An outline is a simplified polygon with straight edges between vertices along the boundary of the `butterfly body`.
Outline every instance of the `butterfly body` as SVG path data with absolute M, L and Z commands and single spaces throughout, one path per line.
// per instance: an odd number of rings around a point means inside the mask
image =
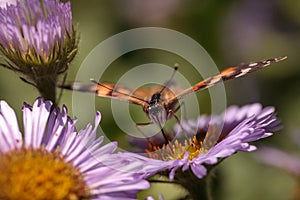
M 207 78 L 191 87 L 183 90 L 173 87 L 170 80 L 163 86 L 158 86 L 150 88 L 139 88 L 133 91 L 121 85 L 117 85 L 109 83 L 98 83 L 94 81 L 90 84 L 85 84 L 77 82 L 69 84 L 58 85 L 58 87 L 77 91 L 90 92 L 94 93 L 99 96 L 124 101 L 141 106 L 151 121 L 149 124 L 152 123 L 157 124 L 161 129 L 167 120 L 176 116 L 175 114 L 179 107 L 178 99 L 179 100 L 190 94 L 204 90 L 220 82 L 240 77 L 263 68 L 269 65 L 286 59 L 286 57 L 278 57 L 256 62 L 245 63 L 225 69 L 218 74 L 214 76 Z M 175 66 L 175 71 L 178 69 Z M 172 76 L 173 78 L 174 72 Z
M 173 112 L 176 105 L 177 105 L 178 101 L 177 101 L 172 104 L 169 103 L 167 99 L 169 99 L 172 95 L 172 97 L 176 95 L 172 92 L 165 89 L 167 91 L 163 92 L 157 92 L 152 95 L 150 101 L 145 105 L 143 109 L 151 121 L 155 124 L 163 126 L 166 122 L 168 120 L 172 117 L 172 112 Z
M 144 110 L 148 116 L 152 123 L 153 122 L 155 124 L 162 125 L 166 122 L 168 118 L 171 118 L 168 115 L 166 107 L 160 101 L 160 99 L 156 99 L 159 101 L 150 101 L 149 105 L 145 108 L 144 109 Z M 158 96 L 154 95 L 153 95 L 154 98 Z

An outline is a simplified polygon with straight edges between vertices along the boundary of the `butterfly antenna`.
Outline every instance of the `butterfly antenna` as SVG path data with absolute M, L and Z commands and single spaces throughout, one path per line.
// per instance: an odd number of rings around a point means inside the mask
M 173 70 L 174 69 L 172 74 L 170 78 L 167 82 L 163 87 L 159 93 L 162 93 L 165 89 L 166 88 L 170 85 L 179 67 L 179 65 L 180 64 L 176 63 L 175 62 L 174 66 Z

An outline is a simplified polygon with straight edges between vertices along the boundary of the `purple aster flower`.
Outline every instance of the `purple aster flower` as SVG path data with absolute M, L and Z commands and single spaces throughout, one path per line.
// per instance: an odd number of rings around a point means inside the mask
M 95 122 L 95 129 L 89 123 L 86 128 L 77 133 L 75 127 L 75 122 L 68 117 L 66 108 L 51 110 L 52 103 L 49 101 L 44 101 L 40 98 L 34 103 L 33 108 L 25 103 L 23 110 L 24 134 L 22 135 L 14 112 L 5 101 L 0 101 L 0 168 L 1 172 L 0 177 L 0 199 L 93 199 L 135 199 L 138 191 L 149 187 L 148 182 L 141 179 L 139 175 L 132 173 L 135 167 L 140 167 L 135 163 L 128 163 L 124 166 L 124 162 L 122 159 L 116 160 L 113 153 L 116 148 L 117 144 L 113 142 L 100 146 L 103 141 L 103 137 L 96 138 L 96 128 L 98 125 L 101 117 L 99 112 L 97 112 Z
M 77 51 L 77 41 L 76 34 L 72 25 L 72 15 L 70 2 L 63 3 L 58 0 L 19 0 L 14 4 L 9 5 L 0 9 L 0 39 L 0 50 L 6 59 L 6 63 L 1 63 L 1 65 L 19 73 L 25 81 L 37 87 L 42 96 L 53 101 L 55 100 L 55 86 L 58 75 L 64 73 L 68 68 L 69 64 L 73 59 Z
M 197 137 L 203 138 L 203 141 L 197 141 L 201 146 L 199 150 L 195 147 L 196 151 L 191 151 L 196 154 L 191 157 L 191 153 L 185 153 L 184 159 L 181 160 L 178 164 L 182 165 L 184 170 L 190 167 L 194 174 L 200 179 L 208 173 L 204 165 L 212 165 L 216 164 L 220 158 L 225 158 L 239 151 L 245 151 L 249 152 L 257 149 L 256 147 L 248 143 L 271 136 L 274 131 L 278 130 L 280 121 L 275 117 L 274 108 L 270 107 L 262 108 L 261 104 L 253 104 L 251 105 L 247 105 L 240 108 L 233 106 L 229 107 L 220 117 L 216 116 L 212 116 L 211 121 L 209 117 L 201 116 L 195 121 L 191 121 L 182 124 L 184 128 L 189 129 L 189 133 L 196 133 Z M 223 126 L 222 130 L 218 130 L 217 122 L 221 122 Z M 174 175 L 171 172 L 171 177 Z M 192 144 L 195 144 L 194 140 Z M 175 169 L 179 166 L 175 166 Z
M 0 0 L 0 7 L 4 7 L 3 8 L 10 4 L 13 4 L 17 1 L 15 0 Z
M 241 107 L 233 106 L 229 107 L 224 113 L 219 116 L 201 116 L 196 120 L 190 120 L 185 122 L 181 122 L 181 126 L 177 125 L 172 135 L 177 136 L 169 144 L 157 145 L 152 145 L 150 142 L 150 147 L 147 151 L 148 158 L 134 153 L 125 153 L 119 155 L 125 157 L 130 161 L 137 160 L 146 162 L 145 167 L 140 171 L 146 178 L 158 173 L 168 174 L 169 178 L 180 184 L 189 191 L 193 198 L 197 198 L 202 197 L 207 198 L 199 188 L 205 188 L 206 181 L 201 181 L 208 173 L 211 169 L 221 161 L 239 151 L 249 152 L 255 150 L 255 146 L 248 143 L 273 135 L 272 132 L 278 130 L 280 121 L 276 118 L 273 107 L 268 107 L 264 108 L 259 104 L 254 104 Z M 195 189 L 195 183 L 200 183 L 197 185 Z M 189 185 L 188 183 L 194 184 L 194 186 Z

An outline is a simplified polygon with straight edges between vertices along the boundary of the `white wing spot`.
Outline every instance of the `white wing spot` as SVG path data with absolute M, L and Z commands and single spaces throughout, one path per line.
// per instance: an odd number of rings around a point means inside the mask
M 265 61 L 264 64 L 263 62 L 264 66 L 267 66 L 271 64 L 271 61 L 267 60 L 269 61 Z
M 222 77 L 216 76 L 218 77 L 214 77 L 216 78 L 211 79 L 209 84 L 214 84 L 220 81 Z
M 235 77 L 239 77 L 244 75 L 248 73 L 250 73 L 248 72 L 252 69 L 250 68 L 245 68 L 247 69 L 242 69 L 240 74 L 239 74 Z
M 249 67 L 253 67 L 258 65 L 258 63 L 253 63 L 249 64 Z

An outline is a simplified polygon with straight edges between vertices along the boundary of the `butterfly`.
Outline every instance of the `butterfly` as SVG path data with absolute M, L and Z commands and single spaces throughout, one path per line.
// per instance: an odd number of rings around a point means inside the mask
M 223 81 L 237 78 L 258 70 L 264 68 L 269 65 L 286 59 L 288 57 L 285 56 L 281 57 L 273 58 L 256 62 L 242 63 L 236 66 L 230 67 L 211 77 L 205 79 L 197 83 L 193 86 L 183 90 L 179 89 L 172 89 L 172 79 L 178 68 L 178 64 L 174 66 L 174 71 L 170 79 L 165 85 L 159 85 L 148 88 L 139 88 L 134 91 L 124 86 L 110 83 L 100 83 L 93 80 L 91 84 L 86 84 L 79 82 L 58 85 L 58 87 L 71 90 L 94 93 L 98 96 L 124 101 L 141 106 L 149 118 L 151 122 L 136 124 L 139 125 L 144 125 L 155 124 L 159 126 L 166 141 L 168 141 L 168 137 L 163 130 L 163 124 L 172 117 L 175 117 L 177 121 L 179 120 L 175 114 L 180 108 L 179 100 L 193 93 L 201 91 Z

